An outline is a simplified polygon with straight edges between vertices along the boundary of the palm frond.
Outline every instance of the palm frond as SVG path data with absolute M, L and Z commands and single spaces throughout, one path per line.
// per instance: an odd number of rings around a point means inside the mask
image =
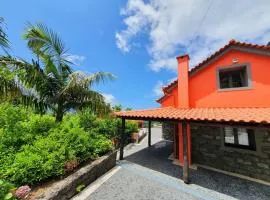
M 36 55 L 41 57 L 42 58 L 47 57 L 49 56 L 51 60 L 58 68 L 59 74 L 61 74 L 62 70 L 64 70 L 71 71 L 71 69 L 69 66 L 67 70 L 67 65 L 72 63 L 71 62 L 67 60 L 65 55 L 67 52 L 64 43 L 61 39 L 59 35 L 53 30 L 49 28 L 45 25 L 41 23 L 38 23 L 34 24 L 28 23 L 26 27 L 26 31 L 23 36 L 27 41 L 28 46 Z
M 4 24 L 4 18 L 2 17 L 0 17 L 0 47 L 6 52 L 9 47 L 10 49 L 10 43 L 8 39 L 7 35 L 4 29 L 5 22 Z
M 101 82 L 105 82 L 107 80 L 113 80 L 116 78 L 113 74 L 106 72 L 100 72 L 94 73 L 89 75 L 85 73 L 80 71 L 73 72 L 75 73 L 70 74 L 69 78 L 70 78 L 68 83 L 64 89 L 63 92 L 64 92 L 67 90 L 77 89 L 80 88 L 89 89 L 93 84 L 97 84 Z
M 26 29 L 27 27 L 27 31 L 26 31 L 23 36 L 28 42 L 28 47 L 33 50 L 41 53 L 45 52 L 50 55 L 60 56 L 64 54 L 66 50 L 64 44 L 58 34 L 51 29 L 48 28 L 48 27 L 41 23 L 34 24 L 28 23 Z
M 0 59 L 0 66 L 1 64 L 5 66 L 9 69 L 9 70 L 14 72 L 16 75 L 16 82 L 20 85 L 22 92 L 26 97 L 33 96 L 32 98 L 35 96 L 40 102 L 42 101 L 47 104 L 48 98 L 49 100 L 51 96 L 56 96 L 58 93 L 59 87 L 60 89 L 59 83 L 55 77 L 45 73 L 44 72 L 37 61 L 32 60 L 32 63 L 29 63 L 21 59 L 16 58 L 8 56 L 1 56 Z M 27 89 L 28 90 L 32 92 L 27 94 L 26 93 Z M 24 104 L 27 101 L 23 101 Z
M 69 96 L 65 96 L 69 98 L 66 98 L 66 101 L 67 100 L 63 106 L 64 106 L 66 111 L 72 109 L 80 110 L 87 107 L 91 109 L 93 112 L 94 113 L 100 115 L 104 115 L 110 112 L 110 107 L 105 101 L 103 96 L 99 93 L 95 91 L 91 90 L 86 90 L 82 89 L 76 93 L 70 93 Z
M 19 101 L 19 103 L 21 103 L 26 106 L 29 107 L 33 108 L 38 112 L 42 114 L 46 113 L 46 112 L 50 107 L 50 105 L 38 98 L 36 97 L 38 96 L 32 95 L 24 95 L 24 94 L 18 99 Z

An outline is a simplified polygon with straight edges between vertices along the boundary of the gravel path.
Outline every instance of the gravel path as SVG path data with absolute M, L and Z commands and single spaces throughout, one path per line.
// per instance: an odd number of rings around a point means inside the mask
M 152 140 L 153 146 L 147 149 L 147 137 L 138 145 L 136 144 L 127 146 L 124 153 L 125 161 L 118 162 L 119 170 L 86 198 L 84 199 L 93 200 L 117 200 L 124 199 L 122 200 L 171 199 L 188 199 L 192 200 L 203 199 L 240 199 L 249 200 L 253 199 L 260 200 L 270 200 L 270 187 L 260 184 L 211 171 L 202 169 L 194 170 L 190 170 L 190 179 L 192 184 L 187 185 L 182 182 L 180 178 L 182 178 L 182 168 L 172 164 L 168 158 L 172 151 L 172 143 L 161 139 L 161 133 L 160 129 L 153 128 L 152 133 Z

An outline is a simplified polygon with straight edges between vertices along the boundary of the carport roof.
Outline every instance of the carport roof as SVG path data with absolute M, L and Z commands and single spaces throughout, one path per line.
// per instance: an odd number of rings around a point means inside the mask
M 195 121 L 199 121 L 222 122 L 247 123 L 266 124 L 270 124 L 270 108 L 195 108 L 183 109 L 171 107 L 165 107 L 161 108 L 158 108 L 141 110 L 137 110 L 116 112 L 115 113 L 116 116 L 128 119 L 159 120 L 164 120 Z

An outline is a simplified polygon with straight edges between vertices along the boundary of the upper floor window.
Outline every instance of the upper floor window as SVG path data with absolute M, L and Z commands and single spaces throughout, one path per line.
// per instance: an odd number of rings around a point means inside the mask
M 219 89 L 241 88 L 245 87 L 249 87 L 249 73 L 248 66 L 234 66 L 236 67 L 224 68 L 220 68 L 218 69 L 218 73 Z
M 224 130 L 224 142 L 225 146 L 229 146 L 239 148 L 252 150 L 256 150 L 256 146 L 255 139 L 254 130 L 252 129 L 241 128 L 225 127 Z

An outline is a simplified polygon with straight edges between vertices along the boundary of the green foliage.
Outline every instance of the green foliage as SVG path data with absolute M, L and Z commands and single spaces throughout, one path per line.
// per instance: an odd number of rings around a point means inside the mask
M 94 157 L 96 157 L 100 155 L 103 155 L 108 152 L 112 150 L 113 150 L 113 146 L 112 141 L 105 136 L 100 134 L 92 133 L 91 136 L 90 151 Z
M 7 153 L 3 152 L 3 148 L 9 151 L 18 151 L 22 145 L 30 144 L 39 137 L 48 134 L 48 131 L 55 126 L 54 118 L 48 115 L 42 115 L 44 116 L 34 114 L 30 109 L 27 109 L 20 106 L 13 106 L 9 104 L 0 104 L 0 151 L 1 149 L 0 156 L 1 159 L 1 153 Z
M 3 200 L 10 200 L 15 199 L 12 194 L 11 192 L 15 187 L 14 185 L 6 181 L 0 179 L 0 199 Z
M 20 72 L 10 80 L 0 75 L 0 83 L 4 83 L 5 83 L 6 87 L 4 87 L 0 84 L 0 98 L 7 95 L 12 92 L 16 91 L 17 95 L 16 99 L 21 103 L 25 105 L 30 106 L 42 114 L 49 110 L 53 111 L 57 122 L 61 122 L 65 113 L 69 110 L 79 110 L 86 107 L 90 107 L 96 114 L 105 114 L 110 112 L 110 108 L 104 99 L 103 95 L 92 89 L 93 84 L 98 84 L 107 80 L 111 80 L 115 79 L 115 76 L 107 72 L 99 72 L 88 74 L 81 71 L 73 71 L 72 68 L 73 63 L 70 62 L 68 51 L 60 37 L 56 32 L 45 25 L 41 23 L 31 24 L 29 22 L 23 35 L 28 47 L 37 60 L 33 59 L 29 62 L 20 58 L 9 56 L 0 56 L 0 67 L 7 69 L 8 73 L 18 70 Z M 0 32 L 1 30 L 1 17 L 0 19 Z
M 10 49 L 10 43 L 8 39 L 7 35 L 4 28 L 5 23 L 4 18 L 0 16 L 0 46 L 5 52 L 9 47 Z
M 125 128 L 126 132 L 127 133 L 132 134 L 130 133 L 138 132 L 138 123 L 135 121 L 131 120 L 127 120 L 126 125 L 126 130 Z
M 90 159 L 94 159 L 112 150 L 113 146 L 111 140 L 97 132 L 98 129 L 96 124 L 96 129 L 87 130 L 81 127 L 81 123 L 79 115 L 66 115 L 61 123 L 55 123 L 53 117 L 48 115 L 40 115 L 34 114 L 31 110 L 16 106 L 12 106 L 8 104 L 0 104 L 0 121 L 1 125 L 0 132 L 0 178 L 11 181 L 17 185 L 28 184 L 34 184 L 52 177 L 56 177 L 65 173 L 66 163 L 71 160 L 78 160 L 79 163 Z M 92 124 L 100 122 L 95 118 L 93 118 Z
M 85 184 L 81 184 L 76 187 L 76 192 L 78 193 L 82 191 L 86 186 Z
M 98 123 L 97 116 L 93 113 L 91 109 L 87 108 L 82 111 L 78 113 L 80 126 L 84 128 L 87 131 L 89 131 L 93 129 L 98 127 L 99 124 Z
M 92 110 L 86 109 L 79 113 L 79 119 L 81 128 L 82 127 L 87 131 L 96 132 L 94 133 L 100 134 L 109 138 L 120 138 L 121 130 L 121 119 L 110 116 L 106 118 L 99 118 L 90 111 Z M 131 133 L 138 132 L 138 124 L 136 121 L 128 120 L 127 119 L 126 124 L 125 131 L 127 135 L 130 135 Z

